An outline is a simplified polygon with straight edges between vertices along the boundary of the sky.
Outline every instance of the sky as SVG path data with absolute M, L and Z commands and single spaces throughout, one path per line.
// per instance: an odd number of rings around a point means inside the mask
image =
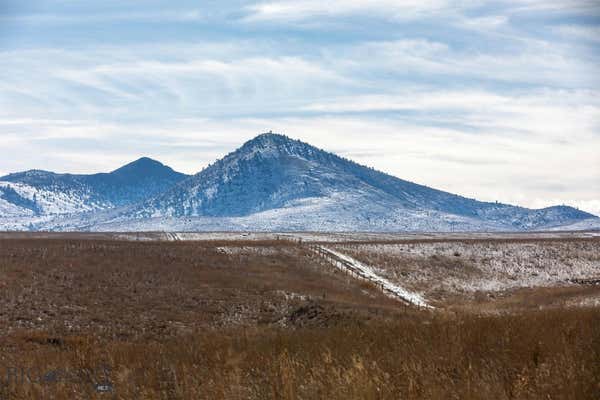
M 142 156 L 150 156 L 182 172 L 194 173 L 260 133 L 272 130 L 304 141 L 404 179 L 481 200 L 505 202 L 535 208 L 564 203 L 600 215 L 600 0 L 515 0 L 509 1 L 447 0 L 256 0 L 252 1 L 0 0 L 0 174 L 36 168 L 60 172 L 85 173 L 110 171 Z

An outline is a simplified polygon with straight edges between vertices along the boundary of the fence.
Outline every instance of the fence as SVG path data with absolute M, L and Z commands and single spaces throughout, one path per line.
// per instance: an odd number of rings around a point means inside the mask
M 410 302 L 385 286 L 386 285 L 375 277 L 368 275 L 362 270 L 358 268 L 350 262 L 342 259 L 325 248 L 318 245 L 310 244 L 307 247 L 319 256 L 340 270 L 357 279 L 360 279 L 369 282 L 377 287 L 387 295 L 402 301 L 405 304 L 410 304 Z

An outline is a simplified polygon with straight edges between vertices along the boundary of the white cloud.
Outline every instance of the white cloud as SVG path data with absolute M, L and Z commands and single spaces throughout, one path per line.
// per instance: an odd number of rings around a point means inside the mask
M 325 93 L 340 93 L 353 87 L 355 82 L 322 62 L 295 56 L 272 56 L 260 46 L 254 46 L 251 51 L 225 44 L 220 48 L 216 45 L 196 46 L 197 52 L 192 51 L 184 44 L 174 45 L 165 51 L 130 48 L 129 54 L 118 47 L 114 53 L 107 49 L 79 51 L 30 50 L 6 54 L 8 60 L 4 69 L 5 79 L 0 82 L 0 113 L 7 117 L 21 117 L 28 114 L 45 115 L 51 114 L 54 119 L 67 117 L 75 112 L 79 115 L 97 115 L 110 110 L 111 115 L 143 116 L 153 110 L 157 114 L 210 115 L 251 112 L 261 108 L 273 112 L 298 106 L 298 100 L 304 96 L 319 96 Z M 41 65 L 39 59 L 53 60 Z
M 593 26 L 571 25 L 561 25 L 557 27 L 556 26 L 555 31 L 564 36 L 568 38 L 575 39 L 581 39 L 593 42 L 600 42 L 600 26 L 595 25 Z
M 518 94 L 501 94 L 492 92 L 469 90 L 440 91 L 429 88 L 407 90 L 393 95 L 372 95 L 335 98 L 325 103 L 312 104 L 305 107 L 306 110 L 327 113 L 365 113 L 377 111 L 408 111 L 419 112 L 414 116 L 403 117 L 419 120 L 426 124 L 454 123 L 472 127 L 481 134 L 494 134 L 507 136 L 528 134 L 547 139 L 559 139 L 567 141 L 586 141 L 598 135 L 597 131 L 600 124 L 600 92 L 585 90 L 538 90 L 528 91 Z
M 509 20 L 508 16 L 504 15 L 487 15 L 480 17 L 465 17 L 461 19 L 462 27 L 467 28 L 486 31 L 490 30 L 497 29 L 502 26 L 506 25 Z
M 22 24 L 29 24 L 33 25 L 44 24 L 56 25 L 73 24 L 85 24 L 103 22 L 130 22 L 134 21 L 141 22 L 191 22 L 206 21 L 206 16 L 199 10 L 195 9 L 174 11 L 173 10 L 151 11 L 134 11 L 113 13 L 63 14 L 44 13 L 15 15 L 0 15 L 0 21 Z
M 600 11 L 600 6 L 597 0 L 555 0 L 551 1 L 543 0 L 512 0 L 503 2 L 508 5 L 508 11 L 515 13 L 521 13 L 525 12 L 530 13 L 551 12 L 565 14 L 597 15 Z
M 250 14 L 245 20 L 252 21 L 277 20 L 300 20 L 320 16 L 346 15 L 355 13 L 388 15 L 387 17 L 408 19 L 435 13 L 450 6 L 447 0 L 405 0 L 400 2 L 393 0 L 332 0 L 328 1 L 310 0 L 288 0 L 275 2 L 264 2 L 252 5 L 248 7 Z M 457 2 L 457 4 L 465 2 Z
M 426 76 L 447 75 L 473 79 L 474 78 L 498 81 L 526 83 L 562 87 L 588 87 L 592 85 L 600 85 L 600 79 L 596 61 L 583 59 L 570 47 L 538 40 L 523 40 L 520 47 L 507 51 L 484 52 L 455 49 L 443 43 L 425 40 L 406 40 L 369 42 L 353 48 L 348 58 L 355 60 L 363 60 L 358 66 L 363 69 L 366 67 L 374 71 L 385 71 L 416 76 Z
M 259 2 L 247 7 L 249 14 L 244 20 L 252 22 L 277 21 L 285 22 L 307 20 L 322 17 L 336 17 L 352 15 L 372 15 L 391 20 L 410 20 L 419 18 L 436 17 L 441 16 L 459 18 L 467 25 L 483 27 L 484 25 L 500 25 L 505 23 L 507 19 L 506 15 L 480 16 L 466 17 L 468 11 L 484 9 L 488 7 L 499 10 L 508 15 L 542 12 L 582 15 L 598 15 L 600 11 L 600 6 L 596 0 L 558 0 L 554 1 L 538 0 L 500 0 L 496 1 L 466 0 L 401 0 L 331 0 L 327 1 L 311 0 L 284 0 Z

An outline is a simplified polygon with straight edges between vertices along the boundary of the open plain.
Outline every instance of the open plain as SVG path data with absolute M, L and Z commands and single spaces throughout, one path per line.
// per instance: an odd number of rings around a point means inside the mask
M 600 392 L 600 237 L 597 232 L 506 234 L 427 234 L 219 233 L 8 233 L 0 234 L 0 399 L 79 399 L 102 398 L 129 399 L 467 399 L 599 399 Z

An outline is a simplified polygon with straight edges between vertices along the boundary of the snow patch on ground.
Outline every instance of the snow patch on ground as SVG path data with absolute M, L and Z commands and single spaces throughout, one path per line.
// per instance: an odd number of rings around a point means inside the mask
M 363 262 L 378 266 L 378 272 L 393 282 L 401 282 L 411 288 L 424 289 L 428 293 L 439 291 L 458 293 L 471 293 L 479 291 L 501 291 L 524 287 L 545 287 L 571 284 L 570 279 L 587 279 L 600 276 L 600 242 L 592 240 L 586 241 L 566 241 L 514 242 L 491 241 L 471 242 L 431 242 L 392 244 L 350 244 L 336 245 L 336 249 L 345 253 Z

